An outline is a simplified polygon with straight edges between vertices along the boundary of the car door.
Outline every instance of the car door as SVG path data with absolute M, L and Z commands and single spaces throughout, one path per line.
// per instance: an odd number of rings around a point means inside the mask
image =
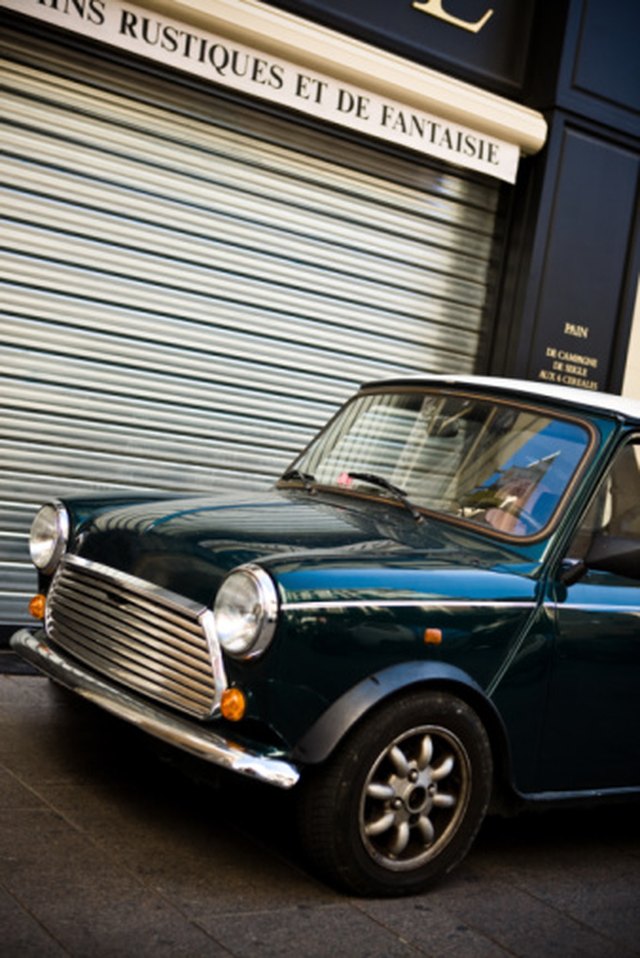
M 640 785 L 640 436 L 629 439 L 617 454 L 566 554 L 563 582 L 557 582 L 552 604 L 555 627 L 555 649 L 541 752 L 538 779 L 541 791 L 565 791 L 632 787 Z

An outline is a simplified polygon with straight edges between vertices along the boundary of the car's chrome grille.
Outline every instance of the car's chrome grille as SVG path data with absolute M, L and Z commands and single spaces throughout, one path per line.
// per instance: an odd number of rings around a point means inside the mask
M 213 629 L 211 610 L 145 581 L 94 562 L 68 555 L 55 575 L 47 601 L 46 626 L 47 634 L 53 642 L 99 673 L 166 704 L 204 719 L 215 713 L 225 682 L 222 664 Z

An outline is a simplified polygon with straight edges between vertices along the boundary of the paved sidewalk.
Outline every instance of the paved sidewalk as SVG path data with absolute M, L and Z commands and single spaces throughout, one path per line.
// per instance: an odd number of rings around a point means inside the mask
M 452 877 L 426 896 L 392 901 L 347 899 L 310 877 L 301 866 L 288 827 L 290 807 L 287 795 L 247 783 L 216 789 L 169 761 L 140 733 L 62 694 L 39 676 L 3 674 L 0 679 L 0 951 L 9 958 L 73 956 L 84 958 L 237 956 L 327 958 L 468 958 L 630 958 L 640 953 L 640 806 L 541 814 L 487 822 L 469 858 Z

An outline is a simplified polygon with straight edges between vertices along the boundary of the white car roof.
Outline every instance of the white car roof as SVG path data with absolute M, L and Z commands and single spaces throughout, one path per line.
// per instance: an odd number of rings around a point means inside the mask
M 366 383 L 366 388 L 378 385 L 384 386 L 397 383 L 449 386 L 458 386 L 479 389 L 485 389 L 499 393 L 508 393 L 535 399 L 544 399 L 570 405 L 595 412 L 602 412 L 640 421 L 640 400 L 608 393 L 549 383 L 512 378 L 468 375 L 426 375 L 418 375 L 393 377 Z

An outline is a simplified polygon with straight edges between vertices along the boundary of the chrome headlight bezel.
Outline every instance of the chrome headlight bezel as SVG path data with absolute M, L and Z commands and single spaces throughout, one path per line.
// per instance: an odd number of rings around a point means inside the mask
M 70 532 L 70 521 L 69 514 L 65 506 L 60 501 L 53 501 L 42 506 L 36 514 L 32 522 L 29 540 L 29 547 L 31 559 L 35 567 L 42 573 L 46 575 L 53 573 L 67 549 Z
M 232 570 L 223 581 L 217 594 L 213 608 L 216 633 L 221 649 L 230 656 L 243 659 L 252 659 L 262 654 L 272 641 L 278 619 L 279 603 L 277 588 L 271 576 L 259 565 L 248 564 Z

